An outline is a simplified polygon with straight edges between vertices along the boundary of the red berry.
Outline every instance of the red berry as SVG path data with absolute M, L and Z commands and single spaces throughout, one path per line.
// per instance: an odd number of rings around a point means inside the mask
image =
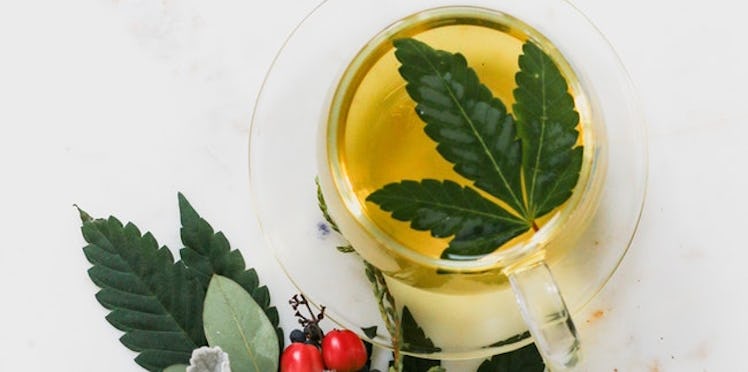
M 360 370 L 366 364 L 367 358 L 367 353 L 364 344 L 356 334 L 349 330 L 339 330 L 335 329 L 325 335 L 322 341 L 322 354 L 325 365 L 328 369 L 334 370 L 338 372 L 351 372 Z
M 321 372 L 324 370 L 324 366 L 321 354 L 319 350 L 316 346 L 309 344 L 295 342 L 289 345 L 284 351 L 281 358 L 281 372 Z

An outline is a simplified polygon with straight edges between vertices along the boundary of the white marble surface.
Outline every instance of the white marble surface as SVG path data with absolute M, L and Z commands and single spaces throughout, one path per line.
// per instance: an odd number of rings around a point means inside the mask
M 0 237 L 0 371 L 137 371 L 133 354 L 116 341 L 121 334 L 104 321 L 105 310 L 94 300 L 95 287 L 88 278 L 74 202 L 100 217 L 111 213 L 153 232 L 162 244 L 179 248 L 176 192 L 183 191 L 207 219 L 226 233 L 269 286 L 287 329 L 293 325 L 290 311 L 283 311 L 284 301 L 294 291 L 263 243 L 249 202 L 247 160 L 249 124 L 254 100 L 274 54 L 295 24 L 316 5 L 317 0 L 69 0 L 0 1 Z M 747 281 L 743 207 L 748 206 L 746 166 L 748 55 L 742 37 L 748 33 L 744 6 L 732 1 L 608 1 L 578 0 L 574 1 L 612 41 L 636 84 L 648 119 L 651 167 L 648 198 L 639 235 L 613 280 L 578 319 L 590 371 L 730 371 L 743 369 L 748 297 L 742 287 Z

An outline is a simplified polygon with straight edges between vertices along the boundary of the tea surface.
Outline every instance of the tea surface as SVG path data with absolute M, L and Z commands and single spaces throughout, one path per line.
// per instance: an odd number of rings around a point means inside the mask
M 438 154 L 435 142 L 424 133 L 424 123 L 415 112 L 415 103 L 405 90 L 405 82 L 398 72 L 399 64 L 395 57 L 391 40 L 385 40 L 362 64 L 351 85 L 351 90 L 345 100 L 349 108 L 341 117 L 338 136 L 339 159 L 343 173 L 362 208 L 362 212 L 384 232 L 406 247 L 432 257 L 439 257 L 449 242 L 449 238 L 435 238 L 427 231 L 417 231 L 410 228 L 408 223 L 396 220 L 366 199 L 373 192 L 386 184 L 406 179 L 418 180 L 423 179 L 452 180 L 464 185 L 471 185 L 472 181 L 465 179 L 452 169 L 453 165 Z M 515 75 L 519 69 L 518 58 L 527 39 L 522 33 L 504 24 L 466 18 L 447 21 L 442 20 L 413 26 L 416 31 L 411 36 L 435 48 L 463 54 L 480 79 L 510 111 L 514 101 Z M 531 231 L 514 238 L 511 242 L 529 238 Z M 501 205 L 507 205 L 483 192 L 482 195 Z

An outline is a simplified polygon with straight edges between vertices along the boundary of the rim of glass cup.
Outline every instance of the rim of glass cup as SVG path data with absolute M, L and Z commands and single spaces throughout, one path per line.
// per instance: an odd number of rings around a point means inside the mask
M 368 235 L 396 254 L 421 265 L 459 272 L 482 271 L 495 267 L 508 266 L 539 251 L 557 236 L 568 224 L 581 222 L 587 214 L 594 214 L 602 183 L 605 177 L 605 167 L 599 167 L 600 162 L 605 162 L 605 132 L 599 123 L 593 120 L 589 111 L 590 103 L 581 82 L 576 77 L 576 73 L 569 62 L 547 37 L 529 25 L 509 14 L 497 10 L 475 6 L 441 6 L 422 10 L 395 21 L 380 30 L 363 46 L 351 61 L 339 79 L 330 104 L 324 134 L 327 138 L 325 151 L 333 183 L 349 217 Z M 589 125 L 582 133 L 584 146 L 583 164 L 578 182 L 570 199 L 557 211 L 526 241 L 512 243 L 489 254 L 468 260 L 451 260 L 427 256 L 405 246 L 387 234 L 362 211 L 365 207 L 359 202 L 345 176 L 339 158 L 338 134 L 341 123 L 340 116 L 347 107 L 343 104 L 350 89 L 356 89 L 354 78 L 359 73 L 363 63 L 381 47 L 382 43 L 397 36 L 409 35 L 409 30 L 420 21 L 439 20 L 443 17 L 468 17 L 479 17 L 516 29 L 549 52 L 567 79 L 567 83 L 579 94 L 574 96 L 576 109 L 580 114 L 580 121 Z

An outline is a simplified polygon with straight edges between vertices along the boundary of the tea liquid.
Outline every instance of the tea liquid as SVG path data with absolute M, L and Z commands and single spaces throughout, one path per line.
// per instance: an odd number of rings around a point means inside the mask
M 417 231 L 410 228 L 409 223 L 396 220 L 373 203 L 365 202 L 369 195 L 386 184 L 403 180 L 419 180 L 427 178 L 442 180 L 449 179 L 464 185 L 473 184 L 452 170 L 453 165 L 442 158 L 436 150 L 436 143 L 424 133 L 424 122 L 415 114 L 415 103 L 407 94 L 404 80 L 398 72 L 399 64 L 395 57 L 391 37 L 380 41 L 373 52 L 361 64 L 350 85 L 350 89 L 343 101 L 343 107 L 349 106 L 341 115 L 338 136 L 338 155 L 342 171 L 363 210 L 362 214 L 376 224 L 382 231 L 403 245 L 428 256 L 439 257 L 451 238 L 436 239 L 427 231 Z M 505 105 L 510 113 L 514 99 L 512 93 L 516 86 L 514 77 L 518 69 L 518 58 L 528 37 L 515 26 L 482 18 L 461 17 L 448 19 L 434 19 L 414 24 L 396 37 L 413 37 L 437 49 L 463 54 L 480 79 Z M 529 238 L 529 232 L 516 238 L 512 242 Z M 490 199 L 497 202 L 494 197 L 482 193 Z

